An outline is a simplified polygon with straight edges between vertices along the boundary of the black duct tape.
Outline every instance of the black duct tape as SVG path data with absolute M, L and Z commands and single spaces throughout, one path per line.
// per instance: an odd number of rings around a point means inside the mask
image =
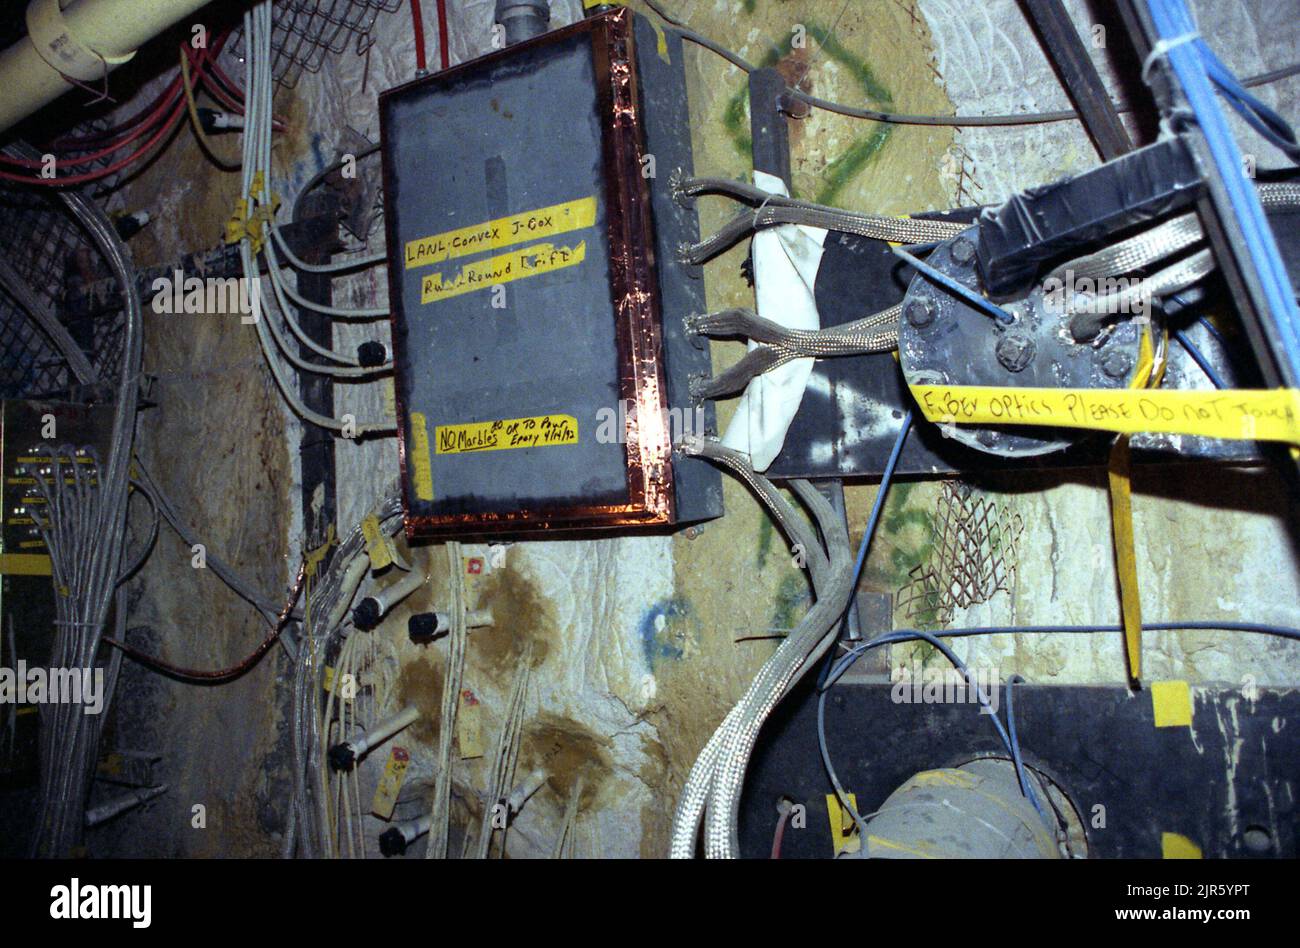
M 985 210 L 980 216 L 977 255 L 978 270 L 985 292 L 994 299 L 1007 299 L 1025 290 L 1038 274 L 1043 265 L 1068 251 L 1084 252 L 1084 248 L 1130 226 L 1159 218 L 1193 203 L 1203 189 L 1203 175 L 1185 140 L 1174 136 L 1122 156 L 1087 172 L 1014 195 L 1003 205 Z

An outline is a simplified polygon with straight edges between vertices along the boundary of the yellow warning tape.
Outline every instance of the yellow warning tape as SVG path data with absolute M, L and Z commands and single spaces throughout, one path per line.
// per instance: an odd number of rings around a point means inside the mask
M 1113 443 L 1109 459 L 1108 474 L 1111 501 L 1112 529 L 1121 599 L 1121 608 L 1129 675 L 1134 682 L 1141 680 L 1141 609 L 1136 560 L 1131 499 L 1130 460 L 1129 437 L 1121 434 Z
M 1181 434 L 1237 440 L 1260 440 L 1300 444 L 1300 391 L 1293 389 L 1262 390 L 1084 389 L 1027 388 L 988 386 L 953 386 L 918 384 L 910 387 L 924 417 L 933 423 L 1034 425 L 1108 431 L 1125 434 L 1148 433 Z

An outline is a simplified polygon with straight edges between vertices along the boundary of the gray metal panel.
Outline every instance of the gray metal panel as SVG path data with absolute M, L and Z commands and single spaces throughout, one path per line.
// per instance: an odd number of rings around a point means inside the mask
M 504 252 L 497 249 L 403 272 L 401 279 L 401 330 L 396 341 L 401 401 L 408 427 L 410 412 L 425 413 L 434 445 L 437 426 L 561 413 L 577 418 L 579 439 L 576 444 L 473 453 L 431 454 L 434 502 L 408 497 L 409 516 L 511 511 L 531 506 L 625 502 L 628 496 L 624 446 L 596 441 L 599 409 L 618 407 L 619 364 L 611 293 L 601 129 L 590 38 L 582 33 L 510 58 L 496 58 L 444 82 L 422 83 L 386 99 L 384 141 L 390 170 L 388 204 L 397 255 L 408 241 L 526 211 L 596 196 L 595 225 L 538 241 L 567 247 L 585 241 L 585 260 L 578 265 L 503 283 L 504 308 L 495 308 L 492 286 L 422 305 L 421 278 L 433 270 L 450 280 L 464 264 Z
M 690 376 L 712 374 L 708 341 L 684 330 L 685 317 L 706 311 L 702 268 L 679 261 L 676 248 L 699 241 L 697 210 L 678 203 L 672 196 L 671 177 L 676 171 L 693 176 L 693 159 L 682 41 L 678 34 L 664 30 L 662 54 L 656 29 L 645 17 L 635 17 L 635 41 L 642 102 L 646 152 L 655 158 L 655 175 L 648 180 L 655 231 L 656 265 L 661 291 L 660 301 L 666 378 L 671 417 L 684 427 L 688 418 L 694 434 L 717 434 L 716 414 L 713 402 L 694 400 L 689 391 Z M 677 522 L 692 522 L 723 515 L 721 473 L 712 463 L 674 451 L 673 460 Z

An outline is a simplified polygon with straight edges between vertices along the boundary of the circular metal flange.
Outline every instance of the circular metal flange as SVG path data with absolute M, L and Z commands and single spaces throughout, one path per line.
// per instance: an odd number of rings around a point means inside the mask
M 975 386 L 1114 389 L 1128 387 L 1138 364 L 1141 330 L 1133 320 L 1119 316 L 1089 343 L 1077 343 L 1070 331 L 1070 317 L 1056 300 L 1045 300 L 1041 284 L 1022 298 L 1000 304 L 1014 319 L 1005 325 L 922 274 L 916 275 L 908 288 L 899 325 L 899 359 L 907 384 Z M 979 426 L 945 425 L 945 435 L 978 451 L 1006 457 L 1031 457 L 1064 450 L 1088 433 L 1068 429 L 1021 426 Z M 926 263 L 979 293 L 980 289 L 974 263 L 978 224 L 934 248 Z

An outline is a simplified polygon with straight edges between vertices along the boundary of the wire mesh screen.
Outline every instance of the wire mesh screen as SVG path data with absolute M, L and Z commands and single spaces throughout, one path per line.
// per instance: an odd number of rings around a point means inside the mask
M 0 241 L 10 263 L 40 300 L 54 313 L 85 352 L 101 378 L 113 378 L 117 373 L 124 325 L 120 289 L 80 225 L 52 195 L 28 189 L 0 189 Z M 0 398 L 26 398 L 64 395 L 74 380 L 66 362 L 23 306 L 0 288 Z
M 273 74 L 280 86 L 293 88 L 303 72 L 318 73 L 326 53 L 339 54 L 351 47 L 359 55 L 365 53 L 374 41 L 370 34 L 379 13 L 395 13 L 406 0 L 279 0 L 273 7 L 273 30 L 272 34 Z M 241 29 L 236 35 L 233 50 L 236 55 L 243 55 L 245 38 Z
M 923 628 L 948 625 L 955 610 L 987 601 L 999 590 L 1010 591 L 1017 567 L 1017 545 L 1023 529 L 1023 519 L 1002 505 L 980 495 L 969 486 L 950 481 L 945 482 L 936 503 L 931 549 L 925 561 L 910 571 L 910 580 L 898 593 L 897 608 L 909 622 Z

